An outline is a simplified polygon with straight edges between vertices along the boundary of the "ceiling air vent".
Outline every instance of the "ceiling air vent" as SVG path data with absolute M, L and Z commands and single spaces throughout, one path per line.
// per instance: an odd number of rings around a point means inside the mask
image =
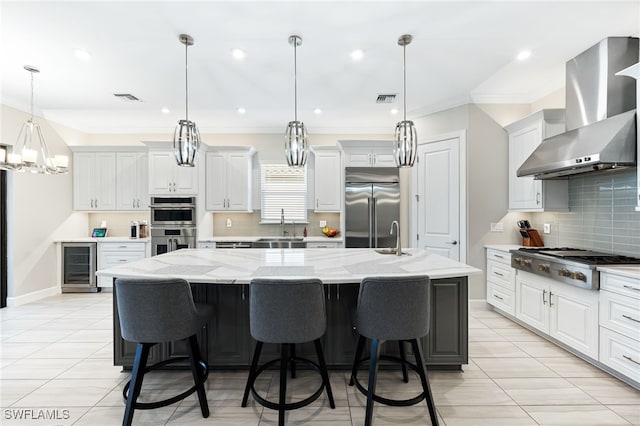
M 376 103 L 392 103 L 394 102 L 397 95 L 395 94 L 378 94 L 377 98 Z
M 114 96 L 120 99 L 125 101 L 129 101 L 133 102 L 140 101 L 140 99 L 133 95 L 128 93 L 115 93 Z

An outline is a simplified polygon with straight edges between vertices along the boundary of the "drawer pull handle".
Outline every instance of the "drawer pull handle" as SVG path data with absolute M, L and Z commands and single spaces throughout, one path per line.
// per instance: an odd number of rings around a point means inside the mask
M 495 272 L 494 270 L 494 274 L 499 276 L 501 277 L 505 276 L 504 275 L 498 272 Z
M 640 362 L 636 361 L 632 358 L 626 355 L 623 355 L 624 358 L 636 364 L 640 365 Z
M 127 246 L 125 245 L 120 245 L 119 248 L 127 248 Z
M 623 285 L 623 287 L 636 291 L 640 291 L 640 288 L 632 287 L 634 286 Z
M 635 322 L 640 323 L 640 320 L 638 320 L 634 318 L 627 315 L 624 315 L 623 313 L 622 317 L 623 317 L 630 320 Z
M 494 297 L 498 299 L 503 301 L 504 299 L 501 297 L 495 294 L 494 293 Z
M 127 262 L 127 260 L 125 259 L 119 259 L 118 262 Z
M 504 259 L 504 256 L 500 255 L 494 254 L 494 257 L 501 258 L 499 259 Z

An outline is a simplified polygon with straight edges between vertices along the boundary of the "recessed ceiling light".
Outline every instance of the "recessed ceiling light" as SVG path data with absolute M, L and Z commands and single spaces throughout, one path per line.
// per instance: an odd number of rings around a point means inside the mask
M 238 107 L 240 108 L 237 108 L 237 112 L 240 114 L 244 114 L 246 113 L 246 109 L 242 107 Z
M 234 58 L 238 60 L 241 60 L 245 58 L 246 57 L 246 53 L 241 49 L 237 48 L 235 48 L 231 50 L 231 53 Z
M 392 108 L 394 109 L 391 109 L 390 113 L 393 115 L 394 115 L 398 114 L 399 110 L 396 108 Z
M 351 55 L 352 60 L 356 61 L 360 61 L 363 57 L 364 56 L 364 52 L 360 49 L 356 49 L 352 51 L 350 57 Z
M 161 110 L 161 112 L 164 114 L 169 114 L 170 112 L 170 110 L 168 108 L 164 107 Z
M 318 115 L 321 114 L 322 114 L 322 109 L 318 108 L 314 108 L 313 112 Z
M 75 55 L 77 59 L 84 61 L 89 61 L 91 58 L 91 54 L 87 51 L 83 49 L 79 48 L 75 48 L 74 51 L 74 55 Z
M 532 52 L 529 50 L 524 50 L 520 52 L 519 52 L 517 56 L 517 59 L 521 61 L 523 61 L 527 59 L 531 56 Z

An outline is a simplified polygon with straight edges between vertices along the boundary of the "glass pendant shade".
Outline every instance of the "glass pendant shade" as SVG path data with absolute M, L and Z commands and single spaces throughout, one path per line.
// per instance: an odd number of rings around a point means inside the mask
M 397 167 L 411 167 L 414 165 L 417 153 L 417 149 L 418 145 L 417 140 L 417 133 L 413 122 L 405 120 L 397 123 L 395 130 L 393 151 L 395 160 Z
M 309 142 L 306 128 L 303 122 L 297 121 L 292 121 L 288 123 L 285 133 L 285 155 L 289 166 L 298 167 L 305 166 L 309 147 L 308 142 Z
M 174 153 L 177 165 L 187 167 L 194 167 L 197 159 L 201 141 L 200 134 L 195 122 L 188 120 L 188 47 L 194 44 L 193 38 L 186 34 L 179 34 L 179 42 L 185 45 L 185 119 L 179 121 L 175 129 L 173 141 Z
M 194 167 L 198 154 L 201 142 L 200 134 L 195 122 L 187 120 L 179 120 L 174 133 L 174 154 L 178 165 L 189 167 Z

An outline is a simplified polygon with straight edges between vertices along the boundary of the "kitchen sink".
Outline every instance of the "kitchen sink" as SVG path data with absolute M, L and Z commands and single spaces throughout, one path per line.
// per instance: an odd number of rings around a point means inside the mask
M 261 238 L 252 243 L 252 248 L 306 248 L 307 244 L 302 237 L 276 237 L 274 238 Z
M 378 249 L 375 249 L 376 252 L 380 254 L 389 255 L 396 255 L 397 251 L 395 248 L 382 248 Z M 411 254 L 407 252 L 402 252 L 401 255 L 406 255 L 410 256 Z

